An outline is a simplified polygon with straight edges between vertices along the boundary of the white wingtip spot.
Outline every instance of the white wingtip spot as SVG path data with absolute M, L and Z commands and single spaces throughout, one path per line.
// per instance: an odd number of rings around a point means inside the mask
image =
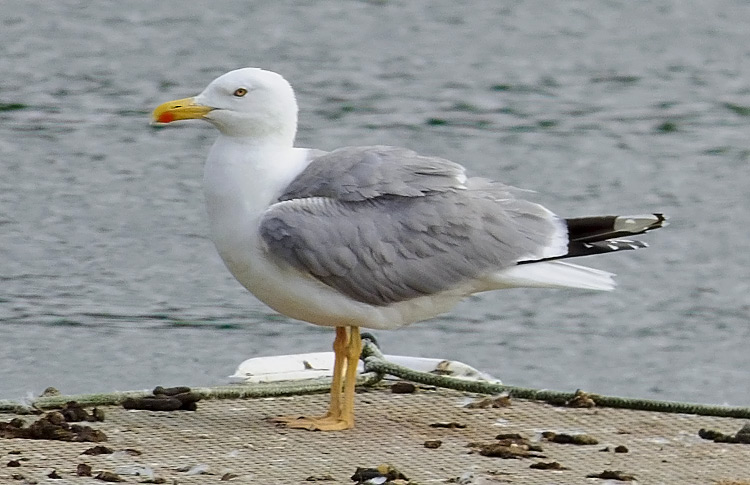
M 640 233 L 649 229 L 649 228 L 653 229 L 657 227 L 663 227 L 666 223 L 663 216 L 652 214 L 645 214 L 643 215 L 620 216 L 615 219 L 614 224 L 614 229 L 617 231 L 621 231 L 635 233 Z M 655 227 L 654 225 L 658 223 L 661 223 Z

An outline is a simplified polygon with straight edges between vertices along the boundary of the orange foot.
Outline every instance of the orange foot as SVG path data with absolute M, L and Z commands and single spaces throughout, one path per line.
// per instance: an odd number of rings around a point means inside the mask
M 311 431 L 332 431 L 343 430 L 353 428 L 354 424 L 353 420 L 347 420 L 342 417 L 335 417 L 328 415 L 313 417 L 295 416 L 281 416 L 270 419 L 272 422 L 280 424 L 292 429 L 305 429 Z

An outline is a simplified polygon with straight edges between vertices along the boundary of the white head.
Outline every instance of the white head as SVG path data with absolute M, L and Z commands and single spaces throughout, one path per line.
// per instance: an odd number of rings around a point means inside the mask
M 272 140 L 276 142 L 292 145 L 296 131 L 298 108 L 293 90 L 287 81 L 279 74 L 256 68 L 244 68 L 229 72 L 212 81 L 199 96 L 167 102 L 156 108 L 153 113 L 153 120 L 158 123 L 167 123 L 183 119 L 203 119 L 213 124 L 223 135 L 259 140 Z

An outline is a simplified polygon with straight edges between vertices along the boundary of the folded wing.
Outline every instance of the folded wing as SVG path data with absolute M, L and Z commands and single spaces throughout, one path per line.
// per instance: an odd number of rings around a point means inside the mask
M 261 222 L 261 234 L 268 250 L 278 262 L 302 271 L 356 300 L 375 305 L 385 305 L 447 290 L 517 265 L 521 261 L 545 259 L 565 255 L 568 245 L 567 231 L 564 221 L 539 205 L 515 197 L 512 188 L 480 179 L 467 179 L 461 166 L 443 159 L 421 156 L 404 149 L 388 147 L 359 147 L 340 149 L 317 158 L 291 184 L 276 204 L 269 207 Z

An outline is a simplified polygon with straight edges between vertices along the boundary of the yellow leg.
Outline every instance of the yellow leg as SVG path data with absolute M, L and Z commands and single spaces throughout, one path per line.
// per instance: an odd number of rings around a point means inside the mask
M 341 420 L 347 423 L 347 428 L 354 427 L 354 407 L 355 391 L 357 372 L 357 366 L 362 349 L 362 342 L 360 334 L 359 327 L 349 327 L 350 333 L 348 341 L 346 374 L 343 386 L 343 399 L 341 413 Z
M 341 430 L 353 427 L 354 388 L 356 383 L 356 373 L 358 360 L 361 352 L 361 340 L 358 327 L 336 327 L 336 338 L 333 346 L 335 357 L 334 368 L 329 409 L 325 415 L 314 417 L 290 416 L 281 416 L 273 419 L 274 422 L 283 424 L 290 428 L 295 428 L 311 430 Z M 342 380 L 343 384 L 343 403 L 342 400 Z M 344 381 L 344 373 L 347 373 Z
M 341 414 L 341 402 L 343 375 L 347 364 L 346 350 L 348 343 L 348 336 L 347 327 L 336 327 L 336 336 L 333 345 L 335 358 L 331 388 L 329 410 L 325 417 L 331 417 L 338 419 Z

